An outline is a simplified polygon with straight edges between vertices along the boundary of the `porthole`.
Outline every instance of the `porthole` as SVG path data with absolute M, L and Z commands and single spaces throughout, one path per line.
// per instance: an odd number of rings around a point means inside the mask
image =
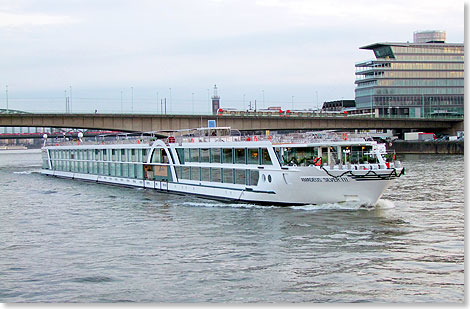
M 272 182 L 272 178 L 271 175 L 268 175 L 268 182 L 271 183 Z
M 263 174 L 262 177 L 263 182 L 266 182 L 266 175 Z

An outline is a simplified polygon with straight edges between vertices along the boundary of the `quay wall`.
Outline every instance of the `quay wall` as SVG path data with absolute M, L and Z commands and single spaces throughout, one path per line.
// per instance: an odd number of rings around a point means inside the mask
M 400 154 L 464 154 L 464 141 L 403 141 L 393 141 L 391 148 L 388 144 L 387 150 L 395 150 L 396 153 Z

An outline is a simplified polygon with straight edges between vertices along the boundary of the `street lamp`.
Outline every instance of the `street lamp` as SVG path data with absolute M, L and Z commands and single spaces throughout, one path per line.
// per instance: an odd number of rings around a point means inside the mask
M 264 90 L 262 90 L 262 96 L 263 102 L 262 100 L 263 104 L 263 108 L 265 108 L 265 101 Z
M 8 85 L 6 85 L 6 110 L 7 114 L 9 112 L 8 99 Z
M 172 99 L 171 92 L 171 88 L 169 88 L 169 111 L 171 114 L 172 110 Z
M 192 93 L 192 113 L 194 116 L 194 93 Z
M 391 117 L 391 97 L 388 97 L 388 104 L 389 102 L 388 107 L 388 115 L 390 119 Z
M 69 101 L 70 109 L 70 113 L 72 113 L 72 86 L 70 86 L 70 94 Z
M 120 91 L 121 99 L 120 104 L 121 102 L 121 115 L 123 112 L 123 91 Z
M 131 113 L 133 113 L 133 102 L 134 104 L 133 99 L 133 87 L 131 87 Z

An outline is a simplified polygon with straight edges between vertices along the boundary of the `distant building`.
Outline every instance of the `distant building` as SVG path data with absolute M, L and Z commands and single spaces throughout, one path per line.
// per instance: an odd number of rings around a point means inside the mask
M 429 43 L 445 43 L 446 37 L 446 32 L 444 31 L 418 31 L 414 32 L 414 38 L 413 42 L 418 44 Z
M 213 115 L 217 115 L 218 111 L 220 107 L 220 97 L 218 95 L 217 91 L 217 87 L 218 86 L 214 85 L 214 92 L 212 98 L 212 113 Z
M 322 108 L 323 111 L 341 111 L 347 109 L 352 109 L 356 106 L 355 104 L 355 100 L 334 100 L 336 101 L 332 101 L 324 102 Z
M 445 43 L 445 31 L 425 31 L 414 33 L 414 43 L 375 43 L 360 48 L 374 51 L 376 59 L 362 62 L 356 64 L 356 82 L 355 96 L 356 108 L 382 116 L 388 116 L 431 117 L 447 115 L 463 116 L 464 108 L 464 43 Z

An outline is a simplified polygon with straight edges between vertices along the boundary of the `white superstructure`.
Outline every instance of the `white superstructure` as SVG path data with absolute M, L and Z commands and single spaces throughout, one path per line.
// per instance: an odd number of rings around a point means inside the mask
M 60 143 L 52 141 L 43 147 L 43 174 L 55 176 L 81 179 L 99 182 L 142 187 L 172 192 L 187 193 L 214 198 L 257 203 L 290 205 L 299 204 L 318 204 L 354 201 L 373 206 L 393 180 L 405 172 L 399 161 L 395 161 L 395 155 L 386 153 L 385 146 L 350 133 L 302 133 L 282 135 L 242 136 L 238 131 L 218 127 L 181 131 L 165 139 L 158 139 L 147 137 L 118 139 L 88 142 L 77 141 Z

